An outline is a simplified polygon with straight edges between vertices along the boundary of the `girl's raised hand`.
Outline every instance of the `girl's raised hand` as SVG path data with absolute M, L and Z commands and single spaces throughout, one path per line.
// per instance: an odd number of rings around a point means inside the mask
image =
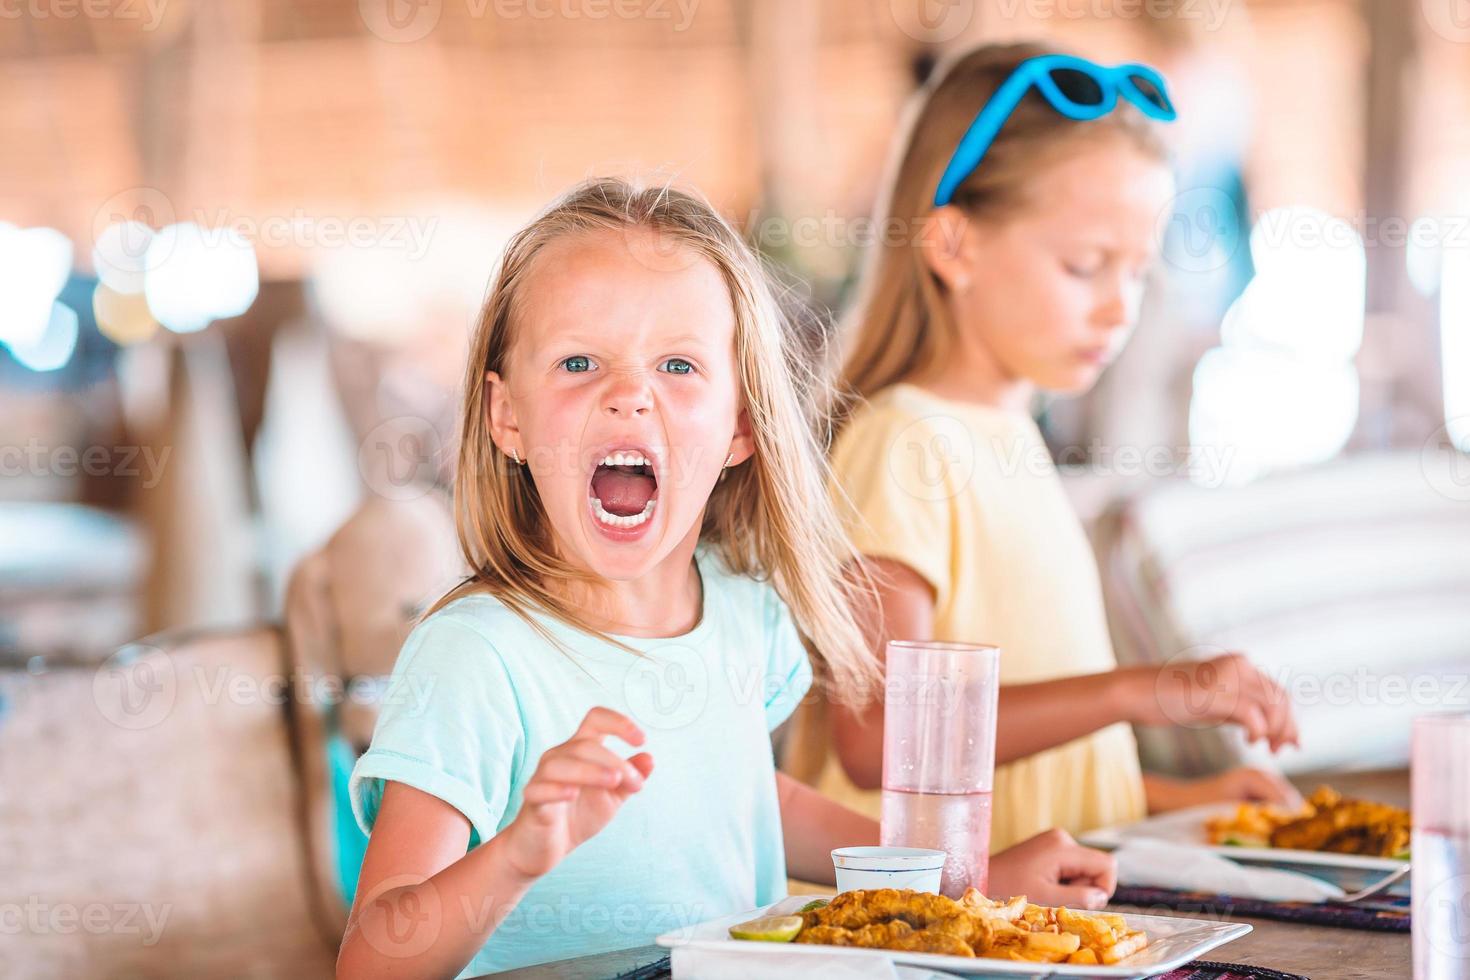
M 1230 653 L 1204 660 L 1174 661 L 1159 668 L 1134 668 L 1140 689 L 1134 695 L 1133 721 L 1143 724 L 1170 724 L 1199 727 L 1222 723 L 1241 725 L 1250 743 L 1265 739 L 1273 752 L 1289 744 L 1299 744 L 1299 735 L 1288 693 L 1240 653 Z
M 546 751 L 524 791 L 522 810 L 501 835 L 507 842 L 507 857 L 514 869 L 531 880 L 546 874 L 580 844 L 600 831 L 629 797 L 640 790 L 653 768 L 653 759 L 646 751 L 624 760 L 602 744 L 603 738 L 612 734 L 635 746 L 642 745 L 646 736 L 628 716 L 599 706 L 590 710 L 571 739 Z

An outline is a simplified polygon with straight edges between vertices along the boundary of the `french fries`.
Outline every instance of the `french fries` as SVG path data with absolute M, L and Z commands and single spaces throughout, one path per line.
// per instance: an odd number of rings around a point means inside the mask
M 1099 965 L 1113 965 L 1147 947 L 1147 936 L 1144 932 L 1130 929 L 1124 917 L 1115 913 L 1092 913 L 1057 907 L 1038 906 L 1026 902 L 1024 896 L 1000 903 L 987 898 L 974 889 L 969 889 L 960 901 L 961 905 L 978 916 L 992 920 L 989 946 L 974 948 L 977 956 L 1019 961 Z

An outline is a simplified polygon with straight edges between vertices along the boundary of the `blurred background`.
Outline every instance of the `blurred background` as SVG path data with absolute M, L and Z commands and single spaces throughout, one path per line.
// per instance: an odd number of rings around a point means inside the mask
M 980 42 L 1043 37 L 1101 61 L 1142 60 L 1160 67 L 1174 90 L 1179 197 L 1158 224 L 1163 252 L 1133 344 L 1088 397 L 1044 405 L 1043 427 L 1096 543 L 1120 659 L 1132 663 L 1245 648 L 1295 694 L 1307 736 L 1289 772 L 1402 767 L 1415 711 L 1470 702 L 1470 2 L 1450 0 L 0 0 L 0 855 L 0 971 L 7 975 L 314 976 L 328 971 L 362 844 L 341 801 L 343 775 L 371 734 L 375 696 L 413 616 L 461 571 L 447 508 L 456 397 L 473 314 L 507 235 L 572 182 L 608 172 L 698 187 L 790 278 L 821 321 L 844 311 L 874 227 L 874 204 L 907 98 L 946 54 Z M 1197 774 L 1252 757 L 1247 748 L 1215 730 L 1141 734 L 1150 765 Z

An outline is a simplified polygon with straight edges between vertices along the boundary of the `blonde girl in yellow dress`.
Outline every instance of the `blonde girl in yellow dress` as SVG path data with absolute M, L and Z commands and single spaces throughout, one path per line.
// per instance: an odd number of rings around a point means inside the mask
M 1246 767 L 1190 783 L 1142 773 L 1130 724 L 1236 724 L 1276 749 L 1297 739 L 1285 693 L 1237 654 L 1183 667 L 1118 669 L 1109 637 L 1095 560 L 1029 410 L 1037 392 L 1086 392 L 1127 340 L 1155 249 L 1155 224 L 1174 192 L 1159 123 L 1138 108 L 1140 97 L 1168 106 L 1162 80 L 1116 83 L 1117 69 L 1089 64 L 1049 71 L 1049 81 L 1079 103 L 1116 99 L 1112 109 L 1092 119 L 1075 119 L 1059 110 L 1033 82 L 1002 123 L 976 166 L 955 151 L 979 113 L 1030 60 L 1056 55 L 1045 47 L 1024 45 L 980 47 L 959 58 L 923 90 L 887 192 L 884 228 L 911 232 L 888 235 L 873 255 L 847 338 L 841 381 L 853 400 L 831 457 L 850 533 L 878 581 L 882 616 L 871 637 L 879 655 L 885 638 L 987 642 L 1003 649 L 992 844 L 995 850 L 1050 827 L 1077 832 L 1214 799 L 1294 800 L 1296 792 L 1278 775 Z M 822 760 L 821 789 L 876 814 L 881 773 L 882 706 L 829 705 L 824 719 L 806 725 L 794 756 Z M 825 757 L 811 745 L 824 734 L 829 740 Z

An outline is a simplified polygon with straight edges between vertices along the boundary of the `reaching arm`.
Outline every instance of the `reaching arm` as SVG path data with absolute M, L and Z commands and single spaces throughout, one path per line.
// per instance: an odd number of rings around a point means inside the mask
M 1051 748 L 1127 718 L 1124 710 L 1125 692 L 1130 684 L 1120 671 L 1024 685 L 1009 685 L 1001 688 L 997 721 L 997 763 L 1006 763 Z M 910 567 L 884 558 L 869 561 L 878 592 L 882 623 L 871 617 L 868 638 L 881 662 L 888 638 L 933 639 L 935 595 L 926 581 Z M 883 705 L 881 700 L 871 704 L 848 707 L 833 705 L 833 736 L 838 757 L 853 782 L 864 788 L 877 788 L 881 783 Z
M 777 773 L 776 777 L 788 873 L 791 877 L 817 884 L 834 885 L 836 880 L 830 851 L 838 847 L 880 844 L 879 823 L 824 796 L 815 789 L 783 773 Z
M 996 760 L 1000 765 L 1052 748 L 1121 721 L 1147 725 L 1233 723 L 1243 726 L 1250 740 L 1267 739 L 1273 751 L 1297 741 L 1297 729 L 1286 693 L 1238 652 L 1203 661 L 1172 662 L 1161 667 L 1142 666 L 1028 684 L 1002 686 L 998 698 Z M 867 559 L 878 592 L 880 616 L 863 617 L 870 644 L 881 663 L 888 638 L 920 640 L 934 638 L 934 592 L 923 578 L 907 565 L 886 559 Z M 858 705 L 833 704 L 831 712 L 835 750 L 849 778 L 861 788 L 880 787 L 884 710 L 880 701 Z

